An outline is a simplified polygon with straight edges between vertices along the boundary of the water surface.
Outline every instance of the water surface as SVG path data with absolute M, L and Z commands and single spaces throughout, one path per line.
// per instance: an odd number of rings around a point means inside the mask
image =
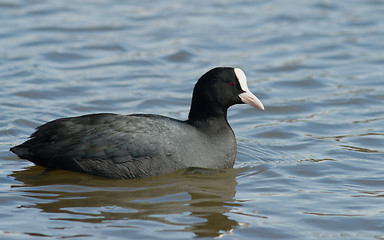
M 226 239 L 384 239 L 384 64 L 384 3 L 380 1 L 200 1 L 53 1 L 0 1 L 0 214 L 0 239 L 179 239 L 220 237 Z M 166 175 L 138 180 L 114 180 L 63 171 L 47 171 L 15 156 L 7 149 L 26 140 L 38 125 L 57 118 L 98 112 L 131 113 L 154 113 L 182 119 L 187 117 L 194 82 L 206 71 L 217 66 L 233 66 L 242 68 L 248 76 L 249 87 L 264 103 L 266 111 L 258 111 L 246 105 L 231 107 L 228 118 L 238 138 L 238 155 L 234 169 L 216 172 L 180 171 Z

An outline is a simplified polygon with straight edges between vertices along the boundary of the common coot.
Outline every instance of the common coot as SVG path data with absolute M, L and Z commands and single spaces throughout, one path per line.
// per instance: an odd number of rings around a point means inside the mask
M 10 149 L 21 158 L 30 160 L 36 164 L 51 169 L 61 169 L 86 173 L 105 177 L 126 179 L 127 178 L 138 178 L 163 174 L 189 167 L 220 169 L 233 167 L 235 161 L 237 149 L 235 136 L 227 120 L 227 109 L 234 104 L 245 103 L 263 110 L 262 102 L 248 90 L 245 73 L 240 68 L 219 67 L 211 70 L 204 74 L 195 85 L 188 119 L 184 121 L 158 115 L 146 114 L 121 115 L 108 113 L 93 114 L 75 117 L 57 119 L 40 126 L 36 130 L 26 142 Z

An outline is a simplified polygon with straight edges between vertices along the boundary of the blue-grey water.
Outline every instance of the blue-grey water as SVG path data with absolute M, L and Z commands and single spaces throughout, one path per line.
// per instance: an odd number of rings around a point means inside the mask
M 211 1 L 132 1 L 100 0 L 94 1 L 0 0 L 0 239 L 179 239 L 202 238 L 245 239 L 384 239 L 384 2 L 380 0 L 362 0 L 340 1 L 333 0 Z M 64 171 L 48 171 L 10 153 L 9 148 L 26 140 L 38 125 L 57 118 L 101 112 L 128 113 L 154 113 L 182 119 L 187 117 L 194 82 L 205 72 L 216 66 L 241 67 L 247 75 L 249 88 L 264 103 L 266 110 L 260 111 L 245 105 L 231 107 L 228 118 L 238 139 L 238 155 L 234 169 L 218 172 L 197 173 L 181 171 L 167 175 L 138 180 L 113 180 Z

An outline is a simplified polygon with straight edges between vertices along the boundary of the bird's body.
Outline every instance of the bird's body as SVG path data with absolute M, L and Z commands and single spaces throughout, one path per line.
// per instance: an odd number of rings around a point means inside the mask
M 62 169 L 87 173 L 104 177 L 119 178 L 137 178 L 158 175 L 189 167 L 210 168 L 232 168 L 236 157 L 236 140 L 233 132 L 227 121 L 227 108 L 231 105 L 245 101 L 237 95 L 246 93 L 242 87 L 237 75 L 233 68 L 217 68 L 205 74 L 195 86 L 191 109 L 188 120 L 183 121 L 158 115 L 145 114 L 122 115 L 105 113 L 58 119 L 47 123 L 37 128 L 36 132 L 31 135 L 31 139 L 22 144 L 11 149 L 14 153 L 39 165 L 53 169 Z M 225 94 L 221 100 L 220 94 Z M 217 83 L 222 87 L 216 88 Z M 213 90 L 205 90 L 213 87 Z

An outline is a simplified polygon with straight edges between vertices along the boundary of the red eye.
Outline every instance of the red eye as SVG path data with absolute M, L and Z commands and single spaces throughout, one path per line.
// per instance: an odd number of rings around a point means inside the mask
M 234 85 L 233 82 L 228 82 L 228 84 L 227 82 L 228 86 L 233 86 Z

